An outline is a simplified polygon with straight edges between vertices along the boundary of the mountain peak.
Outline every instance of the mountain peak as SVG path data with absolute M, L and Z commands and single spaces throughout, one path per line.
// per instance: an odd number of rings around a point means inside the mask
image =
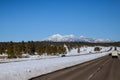
M 68 35 L 63 35 L 63 36 L 59 34 L 55 34 L 51 36 L 50 36 L 42 41 L 48 41 L 61 42 L 65 42 L 63 41 L 68 42 L 113 42 L 109 39 L 99 39 L 91 38 L 83 36 L 76 36 L 72 34 Z

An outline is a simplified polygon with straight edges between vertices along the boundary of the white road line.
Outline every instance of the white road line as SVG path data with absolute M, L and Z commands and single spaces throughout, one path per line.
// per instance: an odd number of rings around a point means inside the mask
M 97 70 L 90 75 L 87 80 L 89 80 L 97 74 L 104 66 L 106 64 L 110 61 L 110 59 L 108 60 L 99 67 L 98 66 Z

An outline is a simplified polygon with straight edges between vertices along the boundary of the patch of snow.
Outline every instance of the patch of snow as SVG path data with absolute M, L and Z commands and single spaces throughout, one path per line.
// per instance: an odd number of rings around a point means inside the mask
M 68 57 L 64 57 L 52 58 L 44 59 L 32 60 L 19 62 L 9 63 L 0 64 L 0 80 L 27 80 L 33 77 L 34 77 L 44 74 L 48 73 L 61 69 L 75 65 L 91 60 L 107 55 L 112 51 L 110 51 L 108 52 L 101 53 L 86 55 L 74 56 Z M 74 50 L 70 53 L 74 53 L 74 51 L 77 52 Z
M 120 47 L 117 47 L 117 50 L 120 51 Z
M 111 42 L 111 40 L 109 39 L 96 39 L 95 42 L 104 42 L 102 43 L 107 42 Z
M 41 56 L 37 55 L 29 55 L 29 57 L 27 58 L 20 58 L 8 59 L 0 59 L 0 63 L 4 63 L 15 62 L 25 61 L 32 60 L 37 60 L 42 59 L 55 58 L 59 56 L 54 56 L 42 55 Z
M 80 53 L 78 53 L 78 47 L 77 49 L 73 49 L 69 52 L 67 49 L 67 54 L 65 55 L 78 55 L 85 54 L 96 53 L 94 50 L 95 47 L 100 47 L 101 48 L 100 52 L 103 52 L 104 50 L 104 52 L 109 50 L 111 47 L 107 47 L 99 46 L 92 47 L 86 46 L 82 46 L 84 47 L 80 47 Z
M 3 53 L 4 54 L 0 54 L 0 56 L 9 56 L 7 54 Z

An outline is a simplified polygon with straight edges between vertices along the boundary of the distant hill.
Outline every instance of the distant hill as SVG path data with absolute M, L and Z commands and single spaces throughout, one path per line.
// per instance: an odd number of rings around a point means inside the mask
M 55 34 L 51 36 L 42 40 L 43 41 L 48 41 L 61 42 L 87 42 L 98 43 L 98 42 L 102 43 L 100 42 L 104 43 L 108 42 L 112 42 L 112 40 L 108 39 L 99 39 L 91 38 L 83 36 L 78 36 L 80 37 L 73 35 L 65 35 L 63 36 L 59 34 Z

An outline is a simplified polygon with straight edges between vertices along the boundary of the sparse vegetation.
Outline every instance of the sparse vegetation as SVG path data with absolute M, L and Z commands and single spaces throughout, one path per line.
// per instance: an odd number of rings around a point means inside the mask
M 100 47 L 96 47 L 95 46 L 94 51 L 100 51 Z
M 36 51 L 39 55 L 41 55 L 45 53 L 48 55 L 55 55 L 62 54 L 66 54 L 67 52 L 66 48 L 67 46 L 68 51 L 71 51 L 73 49 L 78 49 L 78 53 L 80 53 L 80 47 L 85 45 L 87 46 L 116 46 L 114 47 L 119 46 L 120 48 L 120 42 L 108 43 L 96 43 L 80 42 L 48 42 L 50 41 L 46 42 L 47 41 L 39 42 L 30 41 L 26 42 L 22 41 L 23 42 L 14 42 L 10 41 L 12 42 L 0 42 L 0 54 L 6 53 L 8 56 L 8 58 L 13 58 L 20 57 L 18 58 L 22 57 L 22 54 L 26 54 L 35 55 Z M 100 51 L 100 49 L 101 48 L 97 47 L 95 49 L 95 51 Z M 65 46 L 66 44 L 66 47 Z

